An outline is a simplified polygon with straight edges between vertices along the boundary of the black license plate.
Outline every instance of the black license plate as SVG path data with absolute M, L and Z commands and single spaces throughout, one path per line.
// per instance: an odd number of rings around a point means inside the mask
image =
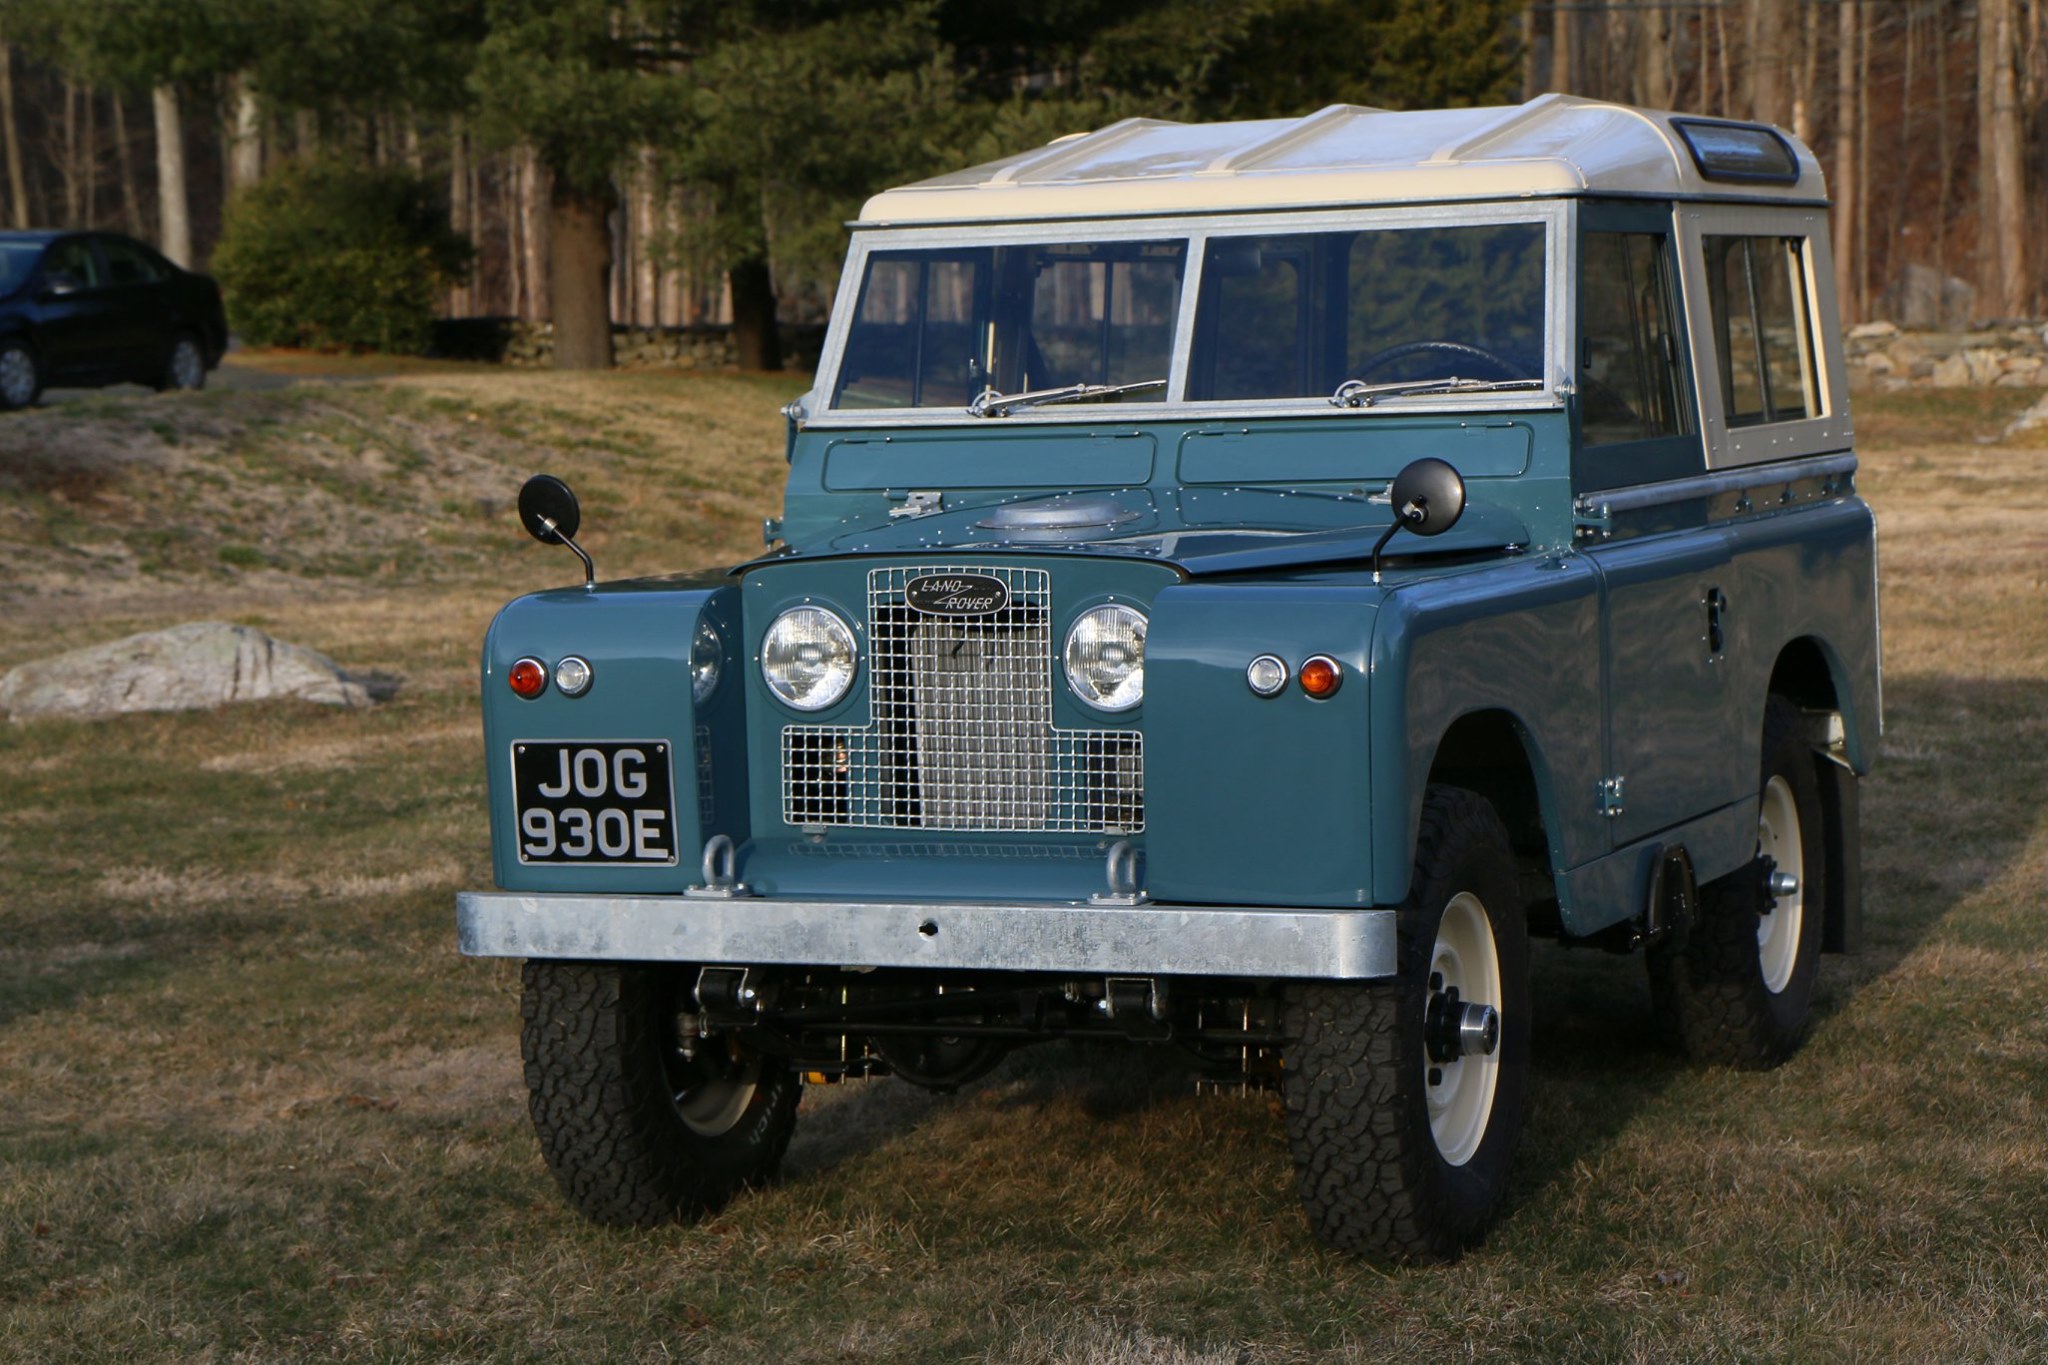
M 521 863 L 675 865 L 677 857 L 670 746 L 662 741 L 524 741 L 513 744 L 512 758 L 519 853 Z

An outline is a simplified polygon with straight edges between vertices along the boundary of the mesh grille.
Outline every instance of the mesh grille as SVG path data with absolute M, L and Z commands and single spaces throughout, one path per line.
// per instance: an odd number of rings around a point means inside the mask
M 1143 829 L 1142 736 L 1134 730 L 1070 731 L 1052 727 L 1053 638 L 1049 572 L 938 565 L 876 569 L 869 574 L 870 724 L 864 727 L 789 726 L 783 738 L 783 814 L 789 824 L 962 831 L 1133 832 Z M 986 616 L 941 616 L 917 611 L 905 601 L 905 584 L 928 574 L 982 574 L 1002 579 L 1009 591 L 1009 605 Z

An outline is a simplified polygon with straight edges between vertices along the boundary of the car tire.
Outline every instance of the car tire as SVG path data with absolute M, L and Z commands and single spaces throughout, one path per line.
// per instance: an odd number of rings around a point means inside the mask
M 1482 1236 L 1501 1203 L 1522 1124 L 1530 1063 L 1529 943 L 1507 835 L 1490 802 L 1462 788 L 1432 787 L 1426 793 L 1410 893 L 1398 912 L 1398 975 L 1386 981 L 1293 983 L 1284 993 L 1285 1126 L 1308 1219 L 1319 1238 L 1337 1249 L 1412 1264 L 1453 1259 Z M 1441 1021 L 1446 1004 L 1492 1004 L 1498 1028 L 1494 1050 L 1448 1057 Z
M 31 406 L 40 395 L 42 387 L 41 369 L 34 351 L 23 341 L 8 341 L 0 344 L 0 410 L 14 410 Z
M 1763 732 L 1756 856 L 1746 866 L 1701 887 L 1695 922 L 1648 954 L 1653 1005 L 1661 1029 L 1696 1061 L 1752 1069 L 1773 1068 L 1797 1049 L 1808 1023 L 1823 937 L 1826 897 L 1822 806 L 1814 758 L 1803 736 L 1798 708 L 1784 698 L 1772 695 L 1767 704 Z M 1773 889 L 1772 876 L 1790 876 L 1792 890 Z
M 207 369 L 204 350 L 198 338 L 190 333 L 179 333 L 173 338 L 155 385 L 158 392 L 199 390 L 205 386 Z
M 589 1219 L 612 1226 L 647 1226 L 709 1212 L 773 1175 L 790 1141 L 801 1089 L 801 1077 L 780 1061 L 744 1052 L 730 1032 L 697 1039 L 686 1057 L 678 1019 L 690 1007 L 695 969 L 623 964 L 528 961 L 522 976 L 522 1047 L 531 1116 L 545 1160 L 568 1202 Z

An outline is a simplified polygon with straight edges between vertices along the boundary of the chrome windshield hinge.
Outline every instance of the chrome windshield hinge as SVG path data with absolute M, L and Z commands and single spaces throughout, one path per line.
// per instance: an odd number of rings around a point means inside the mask
M 906 494 L 903 505 L 890 508 L 889 518 L 915 518 L 943 511 L 943 493 L 939 491 L 911 491 Z
M 1617 775 L 1601 779 L 1599 786 L 1601 813 L 1605 818 L 1616 818 L 1625 813 L 1625 776 Z

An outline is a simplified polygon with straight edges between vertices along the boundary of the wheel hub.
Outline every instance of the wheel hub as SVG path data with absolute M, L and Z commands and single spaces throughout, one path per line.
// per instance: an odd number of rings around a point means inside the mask
M 1501 1024 L 1496 1002 L 1502 998 L 1503 982 L 1497 947 L 1486 908 L 1476 895 L 1466 892 L 1453 897 L 1443 911 L 1431 955 L 1423 1029 L 1425 1095 L 1432 1138 L 1446 1163 L 1461 1166 L 1476 1154 L 1488 1129 L 1499 1075 L 1498 1047 Z

